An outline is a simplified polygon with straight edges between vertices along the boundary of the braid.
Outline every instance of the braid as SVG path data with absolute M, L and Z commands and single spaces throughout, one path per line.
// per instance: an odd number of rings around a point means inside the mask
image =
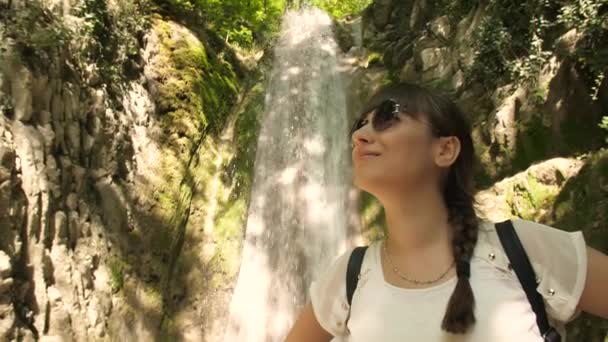
M 449 221 L 454 228 L 454 232 L 452 244 L 458 280 L 454 291 L 450 297 L 442 324 L 443 329 L 452 333 L 465 333 L 475 323 L 474 308 L 475 300 L 469 280 L 470 274 L 470 261 L 477 241 L 478 231 L 478 223 L 474 208 L 474 194 L 463 184 L 463 180 L 458 174 L 458 169 L 450 170 L 444 193 L 444 198 L 448 207 Z

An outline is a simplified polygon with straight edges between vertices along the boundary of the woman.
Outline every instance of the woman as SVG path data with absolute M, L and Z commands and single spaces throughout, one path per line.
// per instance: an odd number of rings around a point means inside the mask
M 387 225 L 387 239 L 373 243 L 365 253 L 357 289 L 350 306 L 346 298 L 346 268 L 351 249 L 336 259 L 332 265 L 310 288 L 311 301 L 304 309 L 287 338 L 287 342 L 310 341 L 376 341 L 542 341 L 534 314 L 523 290 L 512 270 L 492 223 L 479 220 L 474 211 L 473 171 L 474 150 L 468 125 L 462 114 L 450 100 L 418 86 L 402 83 L 385 86 L 374 96 L 351 132 L 353 147 L 354 182 L 357 187 L 374 195 L 384 206 Z M 530 259 L 539 282 L 538 288 L 553 326 L 560 328 L 582 310 L 608 319 L 608 256 L 586 246 L 581 232 L 570 233 L 525 220 L 513 220 L 515 229 Z

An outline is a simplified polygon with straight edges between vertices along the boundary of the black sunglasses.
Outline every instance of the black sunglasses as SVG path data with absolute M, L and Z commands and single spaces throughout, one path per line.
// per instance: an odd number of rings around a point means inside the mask
M 397 122 L 401 120 L 399 116 L 400 113 L 407 113 L 405 109 L 398 102 L 393 99 L 387 99 L 382 102 L 376 107 L 372 120 L 372 127 L 377 131 L 382 131 L 390 127 Z M 350 132 L 350 137 L 352 138 L 353 133 L 366 125 L 368 121 L 365 117 L 366 112 L 362 117 L 357 120 L 353 125 Z M 436 136 L 442 136 L 441 131 L 428 122 L 419 121 L 428 125 L 429 125 L 432 133 Z
M 396 122 L 400 120 L 398 115 L 401 111 L 401 105 L 393 99 L 387 99 L 381 103 L 375 108 L 375 112 L 372 118 L 372 127 L 377 131 L 381 131 L 386 129 L 392 126 Z M 357 120 L 352 127 L 350 133 L 350 137 L 355 132 L 367 124 L 368 120 L 363 116 Z

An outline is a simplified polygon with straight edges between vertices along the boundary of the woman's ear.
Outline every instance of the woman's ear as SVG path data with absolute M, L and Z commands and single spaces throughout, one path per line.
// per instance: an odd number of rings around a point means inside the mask
M 434 156 L 434 160 L 437 166 L 442 167 L 448 167 L 452 165 L 456 160 L 460 152 L 461 147 L 459 139 L 455 136 L 449 136 L 447 137 L 440 137 L 435 141 L 433 150 Z

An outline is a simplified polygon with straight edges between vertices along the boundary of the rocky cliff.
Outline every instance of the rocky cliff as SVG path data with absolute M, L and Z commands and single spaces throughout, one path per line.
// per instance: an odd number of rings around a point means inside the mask
M 143 1 L 112 2 L 87 0 L 79 1 L 1 1 L 0 132 L 0 340 L 91 341 L 98 340 L 127 341 L 168 339 L 213 340 L 222 333 L 219 323 L 229 301 L 231 283 L 237 271 L 257 129 L 257 116 L 263 104 L 263 74 L 250 68 L 223 41 L 210 32 Z

